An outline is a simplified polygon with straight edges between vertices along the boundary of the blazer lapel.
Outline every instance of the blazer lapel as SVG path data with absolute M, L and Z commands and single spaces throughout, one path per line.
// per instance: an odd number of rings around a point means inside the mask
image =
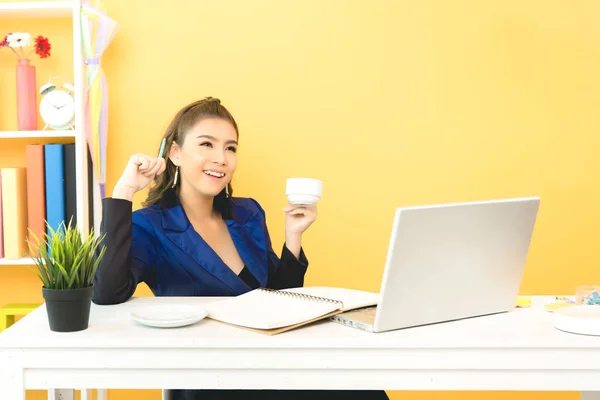
M 237 276 L 220 258 L 214 251 L 201 237 L 195 230 L 189 221 L 181 205 L 176 206 L 162 210 L 162 225 L 166 237 L 176 246 L 180 249 L 183 254 L 189 261 L 189 272 L 194 275 L 194 269 L 199 267 L 204 269 L 210 273 L 234 291 L 239 294 L 247 292 L 249 288 L 242 279 Z
M 240 256 L 249 270 L 262 287 L 266 287 L 268 276 L 268 260 L 264 237 L 258 214 L 256 214 L 246 220 L 243 216 L 237 215 L 234 211 L 233 219 L 226 221 L 231 235 Z

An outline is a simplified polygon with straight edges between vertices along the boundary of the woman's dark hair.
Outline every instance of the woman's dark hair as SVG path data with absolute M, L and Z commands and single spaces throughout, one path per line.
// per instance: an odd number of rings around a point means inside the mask
M 188 130 L 201 120 L 211 118 L 217 118 L 230 122 L 233 126 L 239 139 L 239 132 L 237 124 L 230 112 L 223 106 L 218 98 L 207 97 L 201 100 L 191 103 L 179 110 L 169 125 L 163 137 L 166 141 L 165 148 L 163 156 L 166 161 L 166 170 L 159 176 L 155 177 L 154 184 L 149 191 L 148 196 L 142 206 L 149 206 L 157 204 L 167 195 L 173 190 L 178 194 L 180 178 L 175 188 L 172 188 L 176 167 L 171 161 L 169 157 L 170 149 L 174 141 L 181 147 L 183 144 Z M 214 209 L 220 213 L 224 218 L 231 218 L 231 213 L 229 199 L 226 194 L 224 189 L 214 198 Z M 232 196 L 233 190 L 230 182 L 228 188 L 229 196 Z

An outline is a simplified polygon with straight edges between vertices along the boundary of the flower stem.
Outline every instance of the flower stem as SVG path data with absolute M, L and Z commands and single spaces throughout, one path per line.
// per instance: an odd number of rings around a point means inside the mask
M 10 47 L 10 48 L 17 56 L 19 60 L 21 58 L 17 52 L 16 52 L 14 48 Z

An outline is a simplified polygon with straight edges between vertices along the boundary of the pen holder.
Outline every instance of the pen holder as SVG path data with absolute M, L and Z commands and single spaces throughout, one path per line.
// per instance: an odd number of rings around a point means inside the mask
M 583 285 L 585 286 L 580 286 L 576 288 L 576 304 L 583 305 L 600 305 L 600 286 L 594 285 Z

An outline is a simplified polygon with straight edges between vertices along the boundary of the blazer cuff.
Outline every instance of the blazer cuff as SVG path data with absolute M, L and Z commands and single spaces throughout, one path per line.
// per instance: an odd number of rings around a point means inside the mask
M 102 199 L 102 203 L 103 207 L 109 207 L 113 208 L 118 207 L 128 207 L 132 208 L 132 201 L 124 199 L 108 197 L 106 197 Z
M 123 199 L 105 198 L 102 201 L 102 212 L 101 231 L 116 232 L 122 231 L 122 225 L 129 226 L 129 232 L 131 229 L 131 224 L 132 210 L 133 206 L 131 201 Z
M 305 271 L 308 268 L 309 262 L 306 256 L 302 247 L 301 246 L 299 255 L 298 259 L 294 254 L 291 253 L 284 242 L 281 255 L 281 259 L 282 263 L 290 264 L 299 267 Z

